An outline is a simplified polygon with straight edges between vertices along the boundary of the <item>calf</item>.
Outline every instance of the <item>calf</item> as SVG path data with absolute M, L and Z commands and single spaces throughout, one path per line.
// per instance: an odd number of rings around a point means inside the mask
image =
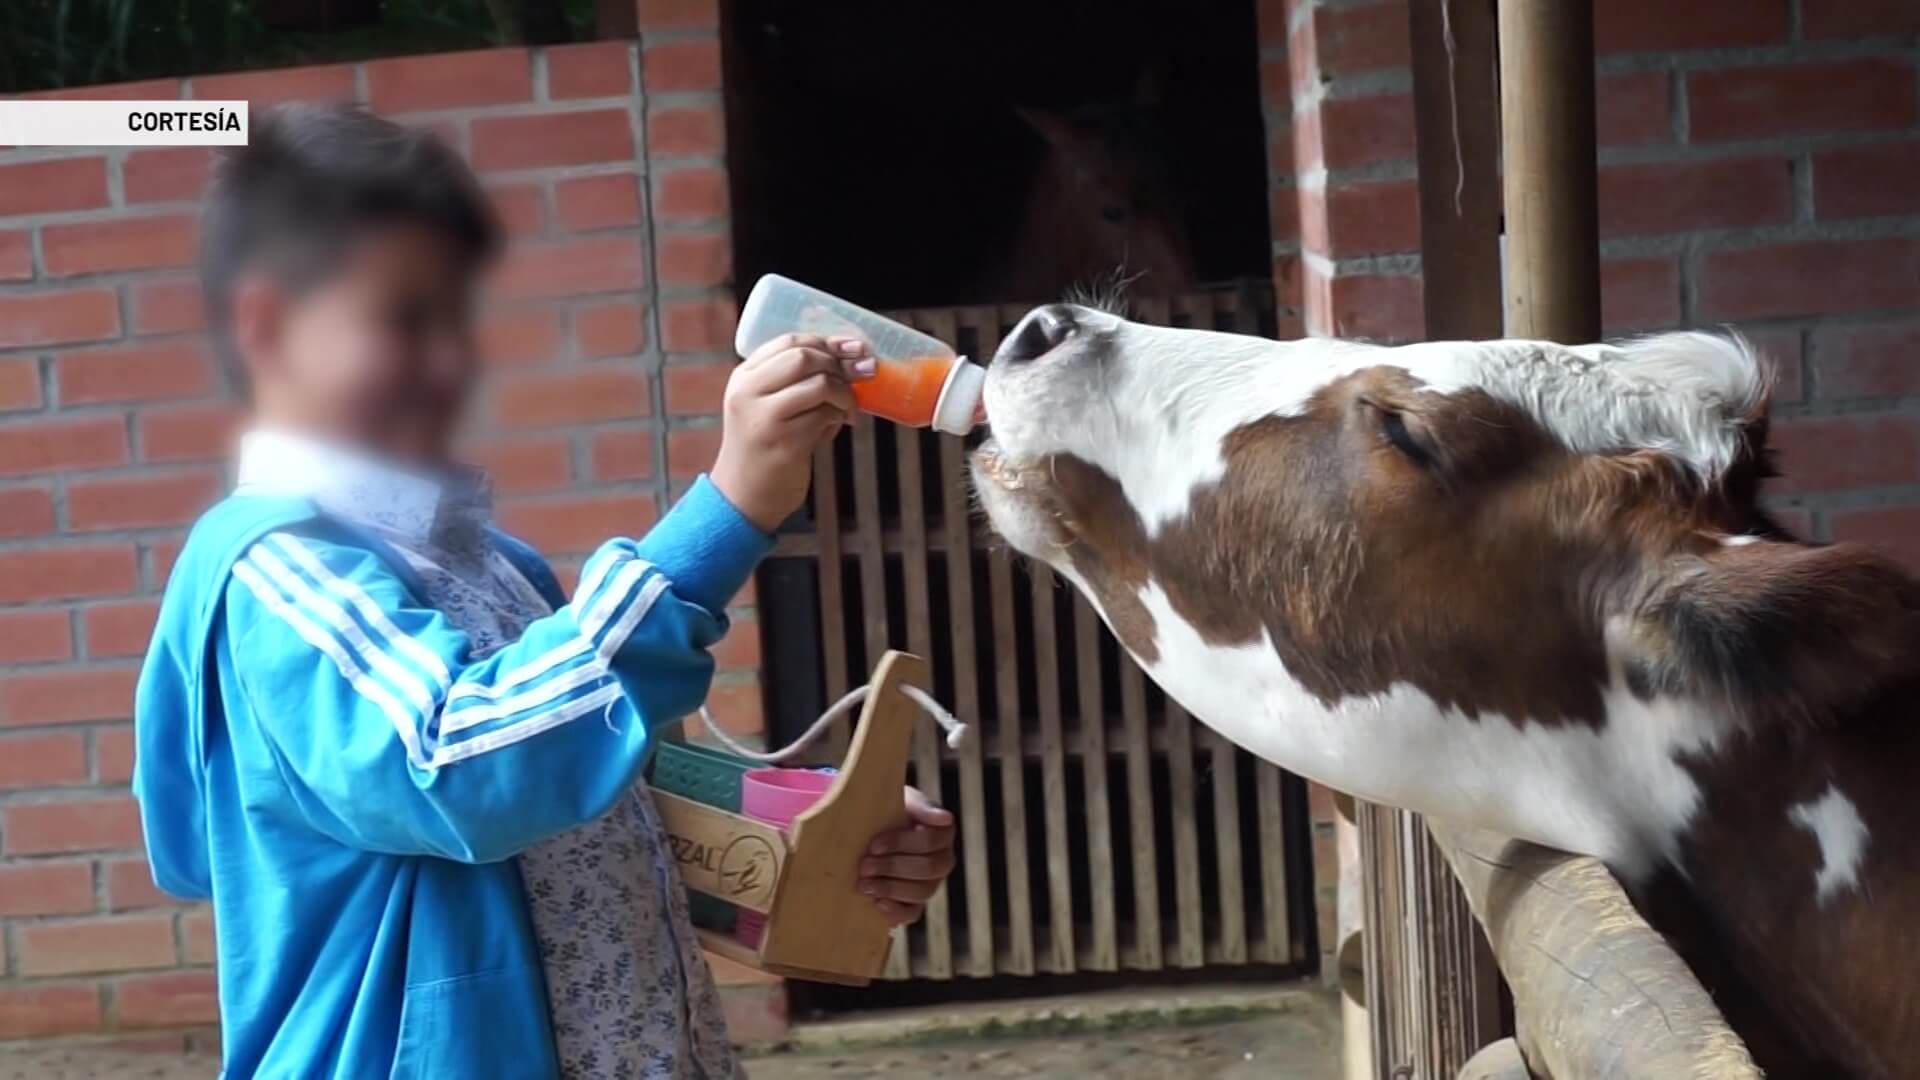
M 1394 348 L 1327 340 L 1293 342 L 1141 325 L 1090 308 L 1056 305 L 1031 312 L 994 357 L 985 393 L 994 433 L 972 459 L 979 500 L 1005 540 L 1080 587 L 1140 666 L 1189 711 L 1249 751 L 1341 791 L 1604 859 L 1639 895 L 1678 894 L 1664 925 L 1698 966 L 1734 998 L 1728 1014 L 1779 1074 L 1913 1076 L 1920 1067 L 1920 826 L 1907 787 L 1920 765 L 1920 585 L 1894 565 L 1858 547 L 1809 547 L 1783 538 L 1754 502 L 1764 469 L 1768 371 L 1740 338 L 1687 332 L 1580 348 L 1525 341 L 1427 343 Z

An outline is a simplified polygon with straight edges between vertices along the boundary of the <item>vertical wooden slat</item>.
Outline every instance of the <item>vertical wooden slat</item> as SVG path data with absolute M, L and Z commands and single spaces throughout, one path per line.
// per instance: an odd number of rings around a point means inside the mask
M 1144 674 L 1131 659 L 1123 660 L 1121 685 L 1123 732 L 1128 782 L 1130 838 L 1133 850 L 1134 921 L 1135 935 L 1132 962 L 1136 968 L 1151 970 L 1161 968 L 1163 955 L 1158 894 L 1158 871 L 1151 782 L 1151 746 L 1145 698 Z
M 1248 959 L 1240 833 L 1240 806 L 1238 786 L 1238 761 L 1233 744 L 1209 729 L 1205 736 L 1211 752 L 1217 873 L 1220 902 L 1219 960 L 1228 964 L 1243 964 Z
M 964 462 L 965 447 L 961 438 L 941 438 L 942 509 L 955 682 L 953 706 L 957 717 L 977 729 L 980 722 L 970 527 L 971 506 Z M 990 840 L 987 827 L 983 752 L 980 738 L 969 739 L 959 752 L 960 812 L 967 904 L 967 975 L 984 978 L 994 973 L 995 946 L 992 919 L 992 899 L 988 860 Z
M 1204 918 L 1201 906 L 1199 849 L 1196 817 L 1192 719 L 1184 709 L 1169 699 L 1166 706 L 1167 756 L 1170 779 L 1169 793 L 1172 817 L 1177 930 L 1178 935 L 1174 961 L 1183 967 L 1196 968 L 1205 963 Z
M 819 551 L 816 563 L 820 601 L 821 651 L 826 698 L 830 705 L 849 690 L 846 647 L 841 524 L 834 453 L 836 447 L 830 444 L 817 451 L 814 460 L 814 486 L 815 528 Z M 838 730 L 829 738 L 828 751 L 836 761 L 844 751 L 847 738 L 844 730 Z
M 1034 646 L 1041 741 L 1041 775 L 1046 841 L 1049 899 L 1048 970 L 1059 975 L 1076 971 L 1076 948 L 1072 898 L 1072 869 L 1069 855 L 1066 798 L 1065 743 L 1061 710 L 1054 574 L 1042 564 L 1030 567 Z
M 1032 974 L 1034 962 L 1031 894 L 1029 881 L 1024 776 L 1024 753 L 1018 665 L 1014 653 L 1018 641 L 1014 608 L 1011 557 L 1003 546 L 989 556 L 989 578 L 994 640 L 1000 648 L 995 665 L 998 712 L 998 758 L 1001 783 L 1001 811 L 1004 842 L 1006 903 L 1008 908 L 1008 942 L 1004 956 L 1008 973 Z
M 875 420 L 859 415 L 851 425 L 851 434 L 855 519 L 850 545 L 856 557 L 860 584 L 863 637 L 867 665 L 875 664 L 888 647 L 884 566 L 878 493 L 878 471 Z M 832 744 L 836 756 L 843 756 L 851 732 L 848 725 L 835 725 Z M 865 682 L 866 672 L 861 672 L 857 681 Z
M 1087 832 L 1092 933 L 1084 966 L 1097 971 L 1117 971 L 1119 954 L 1115 912 L 1116 883 L 1113 863 L 1106 735 L 1100 655 L 1101 623 L 1088 602 L 1076 592 L 1074 610 L 1077 685 L 1080 709 L 1081 763 L 1087 803 Z
M 1287 878 L 1284 859 L 1286 841 L 1281 792 L 1282 776 L 1278 768 L 1263 762 L 1256 767 L 1256 812 L 1262 888 L 1262 937 L 1259 958 L 1266 963 L 1285 963 L 1296 958 L 1289 931 Z
M 929 583 L 927 523 L 921 433 L 900 432 L 899 456 L 904 605 L 909 651 L 931 660 L 934 654 Z M 950 979 L 953 974 L 950 904 L 944 883 L 930 900 L 921 923 L 924 929 L 925 955 L 917 973 L 933 979 Z M 932 724 L 921 724 L 914 735 L 915 784 L 933 803 L 942 804 L 941 733 Z M 953 321 L 949 313 L 930 321 L 932 332 L 952 341 Z

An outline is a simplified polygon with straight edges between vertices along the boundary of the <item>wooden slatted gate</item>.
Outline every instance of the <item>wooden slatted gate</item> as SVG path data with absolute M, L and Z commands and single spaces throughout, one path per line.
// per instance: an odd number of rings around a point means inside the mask
M 955 752 L 929 726 L 916 735 L 913 782 L 956 811 L 960 820 L 960 868 L 921 923 L 902 933 L 891 956 L 889 978 L 926 979 L 1198 968 L 1211 965 L 1305 965 L 1314 954 L 1303 790 L 1298 780 L 1231 747 L 1162 696 L 1116 645 L 1088 604 L 1044 567 L 1025 565 L 990 537 L 972 510 L 963 440 L 861 420 L 818 457 L 810 510 L 783 534 L 761 580 L 759 603 L 767 627 L 769 700 L 774 737 L 786 737 L 859 680 L 885 648 L 902 647 L 931 660 L 938 694 L 977 735 Z M 1134 306 L 1144 321 L 1271 334 L 1272 287 L 1260 281 Z M 1025 304 L 906 311 L 895 315 L 979 357 L 990 356 Z

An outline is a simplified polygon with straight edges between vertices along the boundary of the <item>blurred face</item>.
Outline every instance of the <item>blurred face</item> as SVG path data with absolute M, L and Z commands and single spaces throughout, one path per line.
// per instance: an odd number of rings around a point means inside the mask
M 398 224 L 370 229 L 347 245 L 330 271 L 304 289 L 293 290 L 262 275 L 242 283 L 234 299 L 234 337 L 250 373 L 257 414 L 263 424 L 351 444 L 388 457 L 430 466 L 446 463 L 477 370 L 471 308 L 477 272 L 445 238 L 425 226 Z

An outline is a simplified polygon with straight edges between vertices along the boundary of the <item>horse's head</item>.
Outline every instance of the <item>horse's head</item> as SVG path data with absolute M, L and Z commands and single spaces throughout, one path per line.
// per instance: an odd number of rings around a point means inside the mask
M 1704 700 L 1727 706 L 1698 715 L 1820 717 L 1863 697 L 1911 638 L 1910 584 L 1896 570 L 1858 551 L 1775 541 L 1754 500 L 1762 469 L 1767 373 L 1739 338 L 1675 333 L 1621 345 L 1570 348 L 1538 342 L 1436 343 L 1390 348 L 1318 339 L 1293 342 L 1140 325 L 1089 309 L 1056 304 L 1028 315 L 995 357 L 985 393 L 995 435 L 974 458 L 976 488 L 997 530 L 1025 554 L 1049 563 L 1088 593 L 1131 653 L 1186 707 L 1260 754 L 1348 790 L 1421 809 L 1444 809 L 1565 846 L 1616 856 L 1632 841 L 1594 823 L 1611 811 L 1583 805 L 1570 823 L 1479 814 L 1543 741 L 1586 733 L 1623 770 L 1718 739 L 1725 729 L 1666 713 Z M 1622 779 L 1621 798 L 1674 801 L 1662 811 L 1685 817 L 1691 788 L 1647 792 Z M 1540 783 L 1577 782 L 1564 771 Z
M 1028 247 L 1045 249 L 1060 278 L 1050 289 L 1117 271 L 1140 278 L 1144 290 L 1165 294 L 1190 287 L 1194 277 L 1194 257 L 1180 199 L 1164 159 L 1168 151 L 1146 106 L 1114 103 L 1059 111 L 1023 107 L 1016 111 L 1046 147 L 1030 193 L 1023 232 Z

